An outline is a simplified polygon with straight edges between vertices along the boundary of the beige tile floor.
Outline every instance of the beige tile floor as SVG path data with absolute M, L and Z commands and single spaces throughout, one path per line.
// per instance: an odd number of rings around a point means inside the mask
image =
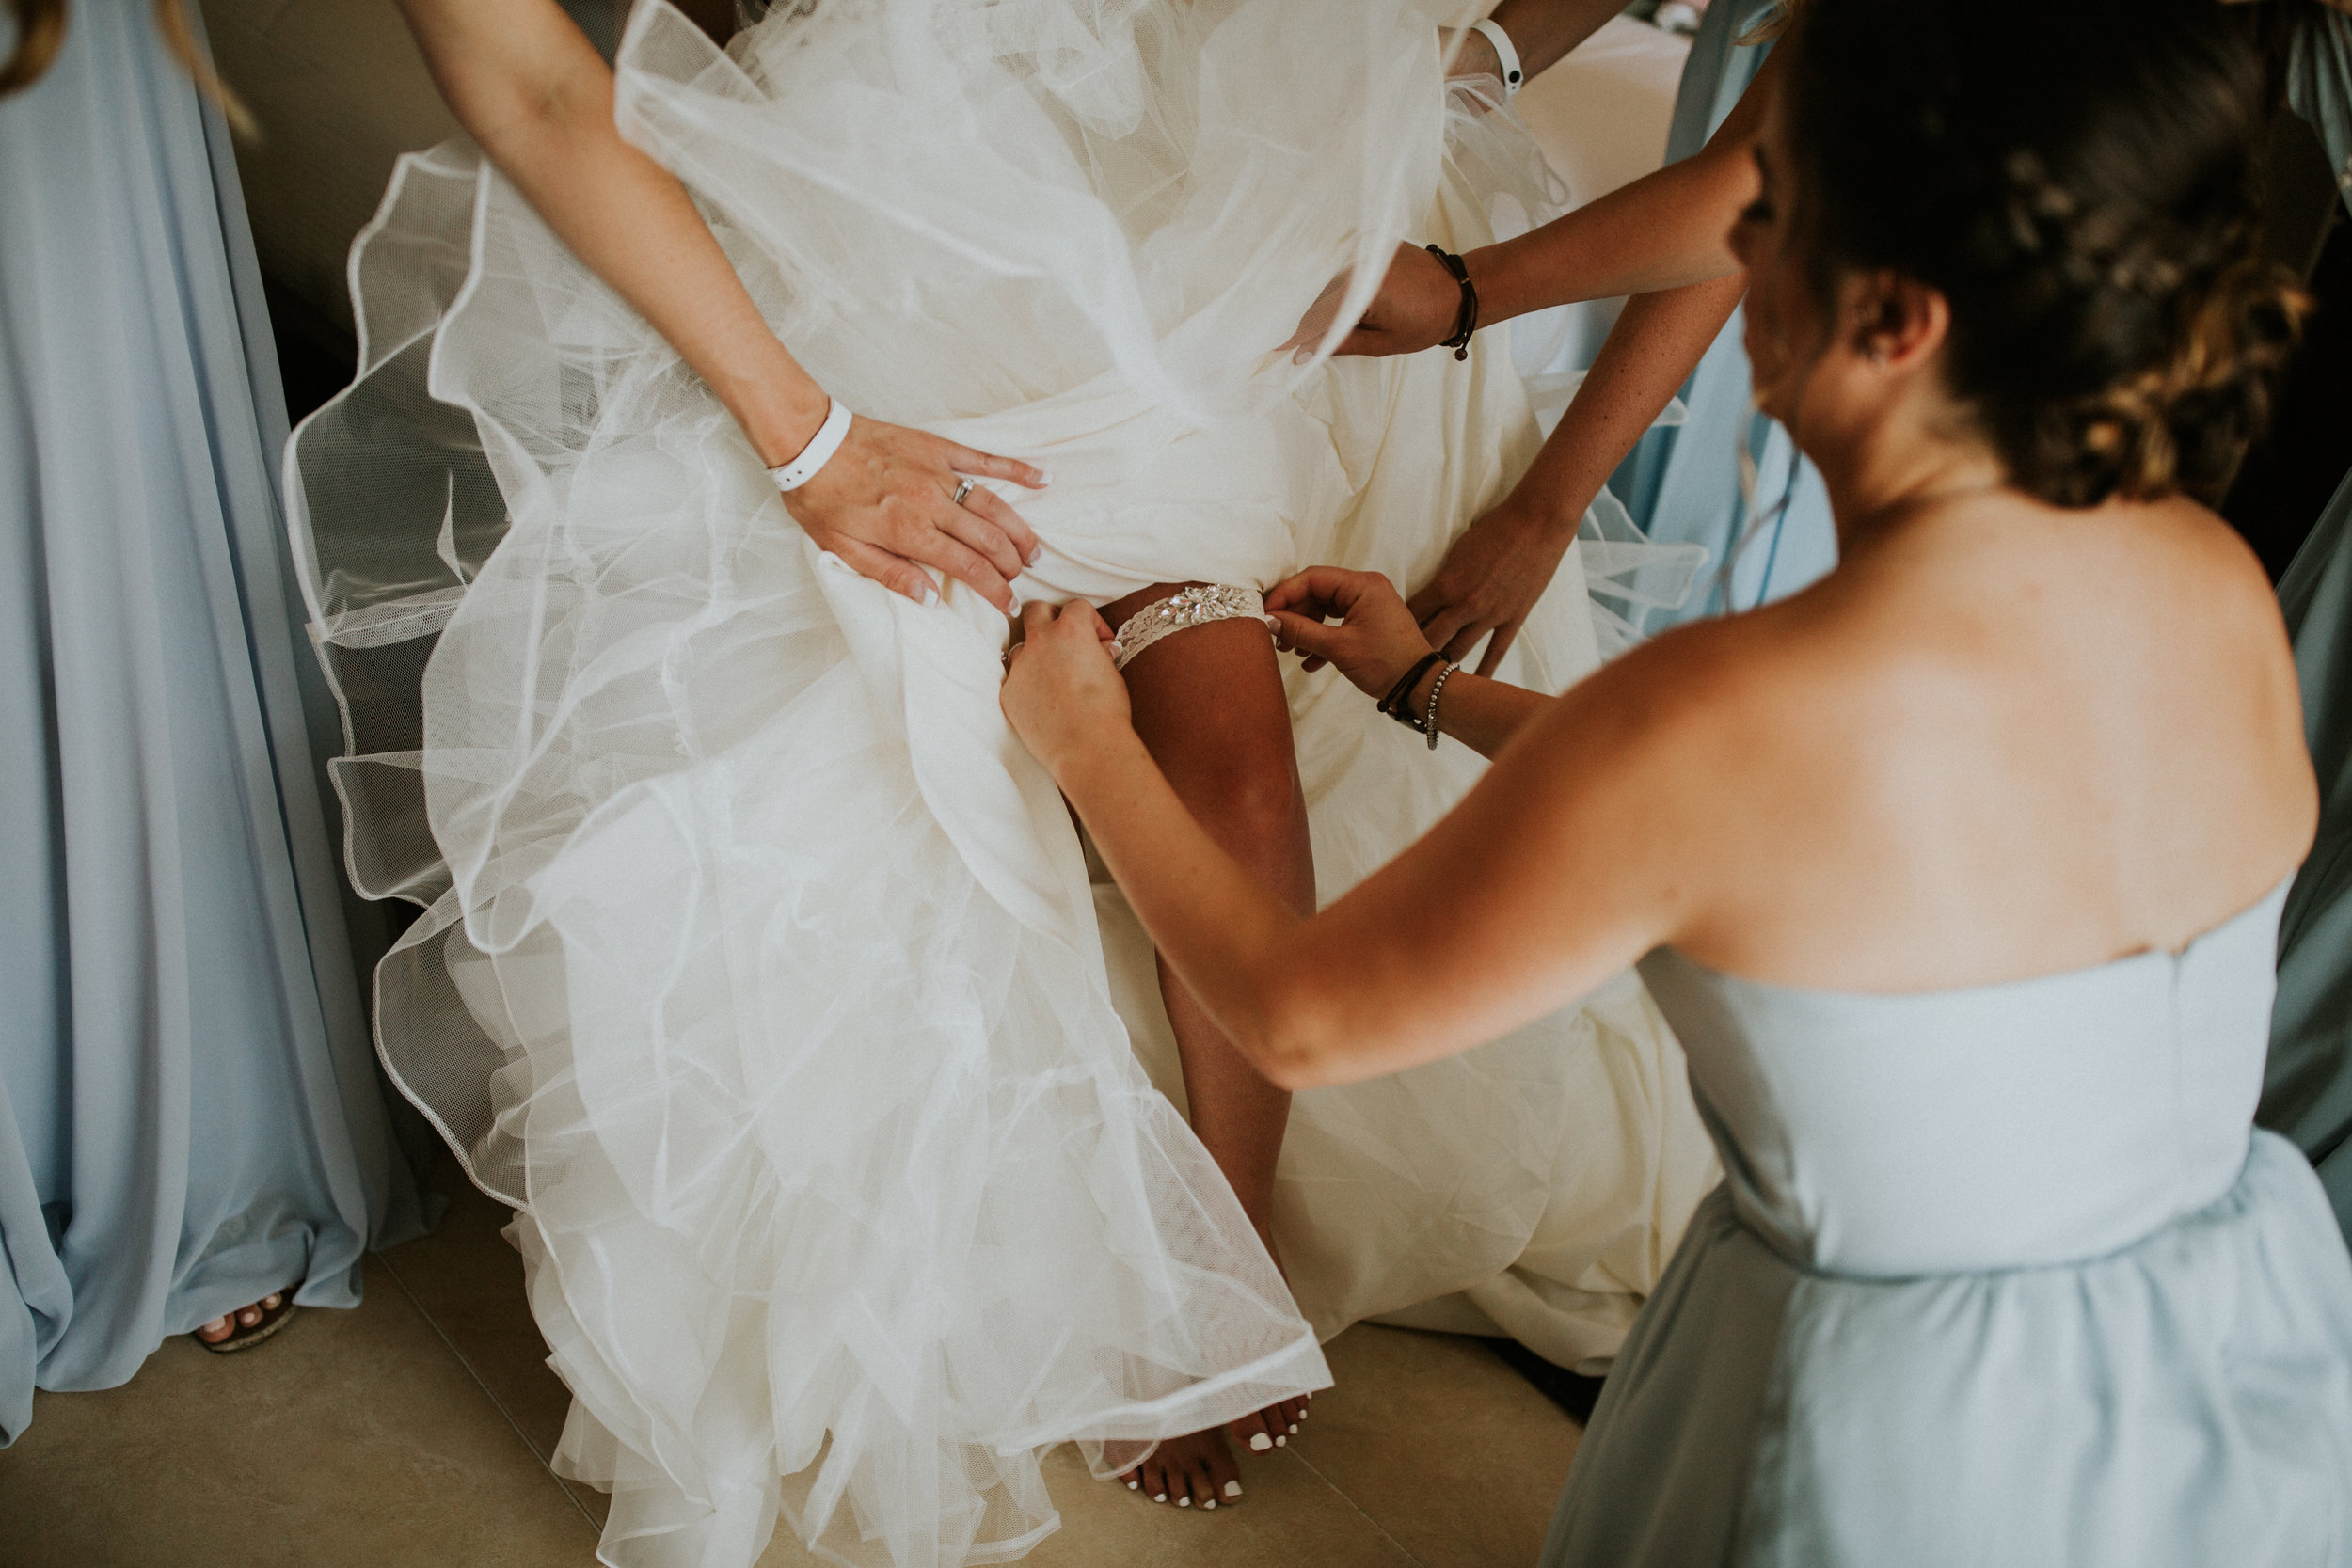
M 603 1496 L 559 1481 L 547 1466 L 567 1402 L 524 1305 L 519 1261 L 497 1233 L 506 1212 L 446 1179 L 454 1205 L 436 1234 L 368 1259 L 365 1304 L 355 1311 L 305 1311 L 273 1342 L 234 1357 L 211 1357 L 182 1338 L 165 1344 L 128 1386 L 108 1392 L 38 1396 L 30 1431 L 0 1458 L 0 1568 L 592 1568 Z M 1577 1426 L 1476 1340 L 1360 1325 L 1327 1347 L 1338 1386 L 1319 1396 L 1306 1431 L 1286 1450 L 1243 1458 L 1246 1501 L 1205 1516 L 1154 1506 L 1088 1476 L 1072 1449 L 1057 1450 L 1047 1468 L 1065 1527 L 1025 1560 L 1037 1568 L 1229 1568 L 1238 1561 L 1311 1568 L 1529 1568 L 1579 1436 Z M 815 1560 L 781 1536 L 761 1568 L 804 1568 Z

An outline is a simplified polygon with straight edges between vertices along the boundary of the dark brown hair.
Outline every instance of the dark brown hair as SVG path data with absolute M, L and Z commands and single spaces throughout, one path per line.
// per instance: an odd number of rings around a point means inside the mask
M 2020 488 L 2064 507 L 2185 493 L 2215 502 L 2249 440 L 2263 428 L 2306 305 L 2297 285 L 2257 254 L 2266 98 L 2264 62 L 2239 24 L 2214 0 L 1810 0 L 1789 42 L 1788 123 L 1817 287 L 1827 300 L 1845 271 L 1886 268 L 1941 291 L 1952 310 L 1947 363 L 1951 392 L 1971 409 Z

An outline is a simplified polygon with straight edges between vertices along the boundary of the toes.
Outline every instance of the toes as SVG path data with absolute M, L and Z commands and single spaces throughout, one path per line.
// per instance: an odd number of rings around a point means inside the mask
M 1211 1454 L 1203 1467 L 1203 1477 L 1210 1488 L 1208 1506 L 1215 1507 L 1220 1499 L 1228 1501 L 1240 1497 L 1243 1492 L 1237 1464 L 1220 1444 L 1216 1450 Z
M 196 1331 L 199 1338 L 210 1342 L 217 1342 L 228 1338 L 234 1328 L 230 1317 L 224 1315 L 200 1324 Z
M 1271 1423 L 1267 1411 L 1256 1411 L 1229 1424 L 1228 1431 L 1253 1452 L 1268 1452 L 1275 1445 L 1275 1439 L 1280 1429 Z
M 1194 1463 L 1189 1468 L 1185 1479 L 1191 1501 L 1204 1508 L 1213 1509 L 1217 1506 L 1218 1485 L 1211 1477 L 1209 1461 L 1204 1458 Z

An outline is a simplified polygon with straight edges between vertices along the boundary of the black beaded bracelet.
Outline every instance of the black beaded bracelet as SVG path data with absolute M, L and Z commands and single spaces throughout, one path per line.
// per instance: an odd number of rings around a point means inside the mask
M 1410 708 L 1410 694 L 1422 676 L 1435 665 L 1444 661 L 1442 653 L 1432 652 L 1417 662 L 1378 705 L 1377 711 L 1419 733 L 1426 733 L 1423 719 Z
M 1434 243 L 1423 247 L 1437 259 L 1459 286 L 1461 297 L 1452 334 L 1442 341 L 1438 346 L 1454 349 L 1456 361 L 1467 359 L 1468 347 L 1477 325 L 1479 303 L 1476 290 L 1469 276 L 1467 265 L 1459 255 L 1448 252 Z

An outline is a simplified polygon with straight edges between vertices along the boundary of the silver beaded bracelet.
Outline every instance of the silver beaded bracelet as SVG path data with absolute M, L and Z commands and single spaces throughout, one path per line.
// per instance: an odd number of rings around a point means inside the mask
M 1439 736 L 1438 719 L 1439 697 L 1445 684 L 1457 667 L 1448 660 L 1439 671 L 1432 686 L 1425 711 L 1425 726 L 1428 747 L 1433 752 L 1437 749 Z

